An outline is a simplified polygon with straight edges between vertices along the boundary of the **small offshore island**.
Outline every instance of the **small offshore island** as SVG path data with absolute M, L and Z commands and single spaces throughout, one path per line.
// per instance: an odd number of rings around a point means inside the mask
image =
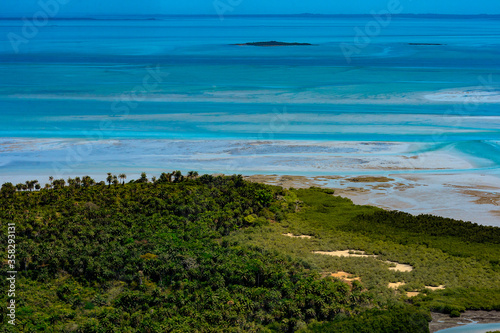
M 294 42 L 290 43 L 286 42 L 271 41 L 267 41 L 265 42 L 254 42 L 242 43 L 234 44 L 232 45 L 245 46 L 254 46 L 265 47 L 286 46 L 310 46 L 313 44 L 307 43 L 302 43 Z
M 4 260 L 2 264 L 17 272 L 15 324 L 27 331 L 94 332 L 193 332 L 248 332 L 425 333 L 456 325 L 450 318 L 500 320 L 500 229 L 431 215 L 414 215 L 367 206 L 354 205 L 351 200 L 336 196 L 333 190 L 314 187 L 303 189 L 286 188 L 247 181 L 240 175 L 226 176 L 204 175 L 191 171 L 186 175 L 175 171 L 150 178 L 144 173 L 138 179 L 125 182 L 128 176 L 108 174 L 106 181 L 98 182 L 88 176 L 65 179 L 50 179 L 45 186 L 34 180 L 19 184 L 5 183 L 0 188 L 0 242 L 7 243 L 7 225 L 15 225 L 15 262 Z M 1 293 L 0 301 L 6 303 L 8 293 Z M 3 332 L 15 332 L 14 327 L 7 327 Z M 4 322 L 8 316 L 3 310 L 0 314 Z M 2 249 L 0 255 L 7 259 L 7 251 Z
M 408 45 L 419 46 L 438 46 L 445 45 L 447 44 L 433 43 L 408 43 Z

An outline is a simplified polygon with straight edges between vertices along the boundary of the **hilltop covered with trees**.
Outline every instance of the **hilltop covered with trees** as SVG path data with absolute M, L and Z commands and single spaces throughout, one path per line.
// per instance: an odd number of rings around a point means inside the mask
M 329 190 L 286 190 L 279 187 L 247 182 L 240 176 L 215 176 L 175 171 L 149 179 L 145 173 L 139 179 L 126 182 L 126 175 L 107 174 L 106 182 L 96 182 L 88 176 L 65 180 L 52 179 L 43 188 L 36 180 L 17 185 L 3 184 L 0 191 L 1 242 L 6 242 L 6 223 L 16 223 L 17 267 L 19 274 L 16 330 L 5 324 L 0 331 L 121 332 L 294 332 L 428 332 L 429 310 L 447 312 L 462 311 L 468 308 L 500 309 L 499 268 L 493 257 L 500 252 L 496 235 L 498 230 L 446 219 L 402 216 L 371 207 L 353 205 L 349 200 L 332 196 Z M 332 250 L 352 248 L 378 254 L 392 260 L 406 261 L 415 266 L 415 272 L 406 274 L 391 271 L 377 261 L 345 259 L 312 254 L 312 250 Z M 432 257 L 438 263 L 450 259 L 452 264 L 467 262 L 466 272 L 479 281 L 477 288 L 465 291 L 471 285 L 460 273 L 453 279 L 453 271 L 436 271 L 434 266 L 425 264 L 425 257 Z M 404 290 L 392 291 L 385 285 L 398 279 L 408 282 L 407 288 L 422 288 L 424 284 L 447 284 L 446 291 L 428 292 L 410 300 L 402 294 Z M 324 273 L 342 270 L 361 276 L 359 280 L 349 282 Z M 311 235 L 312 239 L 299 239 L 282 236 L 286 232 Z M 473 234 L 462 254 L 456 255 L 467 234 Z M 460 228 L 460 234 L 444 233 L 447 226 Z M 4 306 L 1 313 L 2 323 L 7 322 Z M 473 294 L 477 300 L 464 301 Z M 379 228 L 371 237 L 373 225 Z M 426 250 L 417 251 L 425 242 Z M 406 260 L 400 252 L 406 248 Z M 6 287 L 5 278 L 0 285 Z

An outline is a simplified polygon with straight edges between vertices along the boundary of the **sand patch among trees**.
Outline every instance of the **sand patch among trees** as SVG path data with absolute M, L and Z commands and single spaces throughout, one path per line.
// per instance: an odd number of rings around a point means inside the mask
M 291 233 L 285 233 L 287 234 L 283 234 L 281 235 L 293 238 L 301 238 L 310 239 L 313 237 L 309 235 L 294 235 Z
M 444 290 L 446 287 L 443 285 L 441 285 L 437 287 L 429 286 L 425 286 L 426 289 L 429 289 L 433 291 L 438 290 Z
M 404 285 L 407 283 L 403 282 L 396 282 L 394 283 L 388 283 L 388 288 L 395 289 L 399 288 L 399 287 Z
M 409 272 L 413 270 L 413 268 L 411 265 L 405 264 L 401 264 L 397 262 L 387 261 L 383 261 L 390 264 L 394 264 L 397 266 L 393 267 L 389 267 L 389 270 L 391 270 L 403 272 Z
M 353 275 L 349 273 L 342 271 L 337 271 L 339 272 L 331 273 L 326 273 L 330 275 L 326 275 L 329 276 L 342 280 L 346 282 L 351 282 L 356 280 L 359 281 L 362 279 L 359 277 L 353 277 Z
M 314 254 L 320 254 L 339 257 L 362 257 L 377 258 L 377 255 L 371 255 L 365 254 L 367 253 L 363 251 L 349 250 L 344 250 L 342 251 L 313 251 Z M 413 266 L 406 264 L 402 264 L 397 262 L 389 261 L 382 261 L 395 266 L 389 268 L 389 270 L 404 272 L 409 272 L 413 270 Z
M 341 251 L 313 251 L 313 253 L 339 257 L 370 257 L 375 258 L 378 256 L 374 255 L 369 255 L 364 252 L 365 251 L 348 250 L 345 250 Z

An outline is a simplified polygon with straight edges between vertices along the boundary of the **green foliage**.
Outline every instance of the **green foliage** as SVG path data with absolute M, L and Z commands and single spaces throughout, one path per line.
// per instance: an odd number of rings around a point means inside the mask
M 339 333 L 371 333 L 375 332 L 394 333 L 425 333 L 429 332 L 428 323 L 431 319 L 429 315 L 422 311 L 416 311 L 407 306 L 403 307 L 390 308 L 389 310 L 369 310 L 353 318 L 347 318 L 344 316 L 339 316 L 330 322 L 324 323 L 319 323 L 311 324 L 308 329 L 302 330 L 298 332 Z
M 363 214 L 357 217 L 355 224 L 352 224 L 356 229 L 369 229 L 373 230 L 380 227 L 390 227 L 398 229 L 403 229 L 407 232 L 412 232 L 422 234 L 428 236 L 439 236 L 454 237 L 466 242 L 483 243 L 491 243 L 500 244 L 500 228 L 479 225 L 475 223 L 461 221 L 430 215 L 422 215 L 414 216 L 407 213 L 395 211 L 379 211 L 373 214 Z
M 350 200 L 333 196 L 321 189 L 313 188 L 291 191 L 301 203 L 297 212 L 287 214 L 283 223 L 237 231 L 231 234 L 230 238 L 241 243 L 245 243 L 287 254 L 298 260 L 304 260 L 313 268 L 321 272 L 332 272 L 344 271 L 360 278 L 363 285 L 373 297 L 373 302 L 382 308 L 395 302 L 405 303 L 410 302 L 417 308 L 452 314 L 469 309 L 495 310 L 500 308 L 500 272 L 498 265 L 500 246 L 486 234 L 491 230 L 496 234 L 499 228 L 485 227 L 432 216 L 414 217 L 406 213 L 387 212 L 374 207 L 353 205 Z M 313 251 L 349 250 L 357 254 L 361 250 L 378 258 L 345 258 L 314 254 Z M 385 260 L 412 265 L 414 269 L 410 272 L 391 271 Z M 460 226 L 460 235 L 454 232 L 449 235 L 442 232 L 447 224 Z M 388 282 L 402 282 L 407 283 L 396 290 L 388 289 Z M 401 222 L 393 222 L 401 215 L 406 224 L 415 223 L 413 227 L 396 226 Z M 309 235 L 311 239 L 284 237 L 289 233 L 296 235 Z M 446 289 L 433 291 L 424 287 L 444 285 Z M 420 295 L 410 298 L 405 296 L 407 291 L 418 291 Z M 471 237 L 467 236 L 473 234 L 484 235 Z
M 500 254 L 499 229 L 425 215 L 415 217 L 405 213 L 384 211 L 375 207 L 353 205 L 350 200 L 334 196 L 332 191 L 317 188 L 293 190 L 247 182 L 240 176 L 218 177 L 190 172 L 185 178 L 178 170 L 149 180 L 146 174 L 126 185 L 124 173 L 117 177 L 110 174 L 107 182 L 97 184 L 89 176 L 67 180 L 51 180 L 51 184 L 38 191 L 34 180 L 18 186 L 4 184 L 0 191 L 1 242 L 6 242 L 6 224 L 15 222 L 17 247 L 16 268 L 19 272 L 17 319 L 21 331 L 104 332 L 164 332 L 173 331 L 226 332 L 428 332 L 429 310 L 457 316 L 466 309 L 500 310 Z M 317 254 L 312 251 L 349 250 L 356 255 L 365 252 L 378 258 L 335 257 Z M 410 264 L 414 269 L 410 272 L 393 271 L 385 260 Z M 344 270 L 361 280 L 348 282 L 327 276 Z M 406 282 L 396 290 L 387 288 L 388 282 Z M 446 285 L 446 290 L 431 291 L 424 286 Z M 408 299 L 405 291 L 419 291 L 420 295 Z M 289 233 L 312 238 L 284 237 Z M 5 308 L 1 308 L 0 316 L 5 323 Z M 7 281 L 1 280 L 0 287 L 5 289 Z M 1 294 L 0 301 L 4 303 L 6 295 Z M 5 259 L 5 249 L 0 254 Z
M 297 322 L 332 319 L 339 313 L 353 314 L 360 311 L 368 299 L 362 290 L 351 291 L 348 285 L 337 280 L 323 279 L 303 263 L 273 251 L 222 240 L 225 235 L 242 228 L 264 225 L 289 210 L 284 189 L 242 181 L 242 176 L 222 177 L 204 176 L 197 178 L 195 173 L 186 178 L 174 171 L 171 178 L 162 175 L 156 183 L 150 183 L 144 173 L 138 181 L 122 185 L 109 173 L 106 185 L 85 186 L 73 179 L 69 184 L 34 192 L 11 193 L 7 184 L 8 194 L 0 198 L 0 218 L 4 227 L 9 222 L 16 224 L 16 242 L 23 245 L 18 247 L 16 269 L 23 272 L 18 300 L 25 311 L 18 312 L 18 323 L 28 330 L 38 331 L 48 328 L 58 331 L 104 332 L 111 331 L 129 332 L 202 331 L 226 330 L 249 331 L 267 331 L 267 326 L 279 331 L 293 330 Z M 0 241 L 5 241 L 6 233 L 4 229 Z M 1 317 L 5 320 L 5 308 Z

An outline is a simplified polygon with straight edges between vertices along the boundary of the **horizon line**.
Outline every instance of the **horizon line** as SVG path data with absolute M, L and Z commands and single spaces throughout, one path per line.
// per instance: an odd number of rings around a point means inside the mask
M 165 17 L 212 17 L 217 18 L 220 16 L 216 14 L 99 14 L 97 15 L 76 16 L 56 17 L 51 18 L 48 20 L 79 20 L 92 19 L 96 20 L 114 18 L 138 18 L 152 20 L 156 18 Z M 250 17 L 373 17 L 375 14 L 326 14 L 304 13 L 300 13 L 298 14 L 243 14 L 223 15 L 227 18 Z M 500 18 L 500 13 L 496 14 L 450 14 L 428 13 L 401 13 L 399 14 L 392 14 L 391 17 L 421 17 L 430 18 L 445 17 L 466 18 L 483 17 Z M 0 16 L 0 20 L 13 20 L 27 18 L 24 14 L 23 16 Z

